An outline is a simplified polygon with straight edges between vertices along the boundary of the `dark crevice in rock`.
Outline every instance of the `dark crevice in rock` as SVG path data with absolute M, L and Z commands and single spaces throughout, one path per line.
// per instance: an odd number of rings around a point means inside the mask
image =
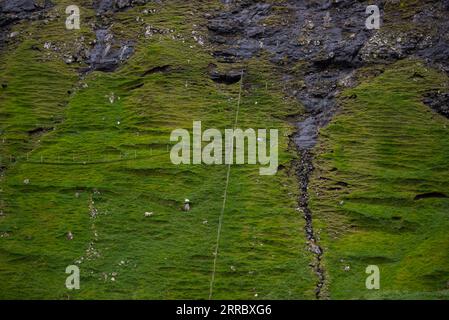
M 433 198 L 449 198 L 449 196 L 446 195 L 442 193 L 438 192 L 430 192 L 428 193 L 420 194 L 415 196 L 414 200 L 426 199 Z
M 30 136 L 36 136 L 41 135 L 54 129 L 55 128 L 47 128 L 40 127 L 32 129 L 27 132 Z
M 220 71 L 216 70 L 217 66 L 213 64 L 209 65 L 209 75 L 210 77 L 214 82 L 228 84 L 234 84 L 240 81 L 242 77 L 242 71 L 236 69 L 224 71 Z

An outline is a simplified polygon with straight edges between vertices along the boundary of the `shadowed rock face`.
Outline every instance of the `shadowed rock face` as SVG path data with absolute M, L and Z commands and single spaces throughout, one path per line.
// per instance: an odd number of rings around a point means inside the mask
M 209 75 L 212 80 L 218 83 L 232 84 L 236 83 L 240 81 L 242 76 L 242 72 L 241 70 L 237 70 L 219 71 L 215 68 L 218 67 L 214 64 L 210 64 L 212 65 L 209 65 Z
M 110 72 L 114 71 L 134 53 L 133 39 L 116 39 L 109 29 L 109 25 L 100 22 L 100 27 L 95 30 L 96 40 L 94 47 L 90 50 L 87 63 L 91 66 L 86 71 L 98 70 L 99 71 Z M 98 0 L 93 3 L 95 11 L 96 9 L 97 16 L 101 18 L 102 15 L 107 12 L 112 13 L 131 7 L 136 4 L 143 4 L 149 1 L 147 0 Z

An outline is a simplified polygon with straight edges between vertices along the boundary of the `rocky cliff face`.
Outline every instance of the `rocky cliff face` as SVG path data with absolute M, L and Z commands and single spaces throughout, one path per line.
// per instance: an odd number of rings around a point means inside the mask
M 123 257 L 121 292 L 129 292 L 136 278 L 124 266 L 126 247 L 134 250 L 129 259 L 141 273 L 147 269 L 157 274 L 155 291 L 145 288 L 141 297 L 178 298 L 204 298 L 209 279 L 212 251 L 222 194 L 223 169 L 182 171 L 161 160 L 151 160 L 154 154 L 168 150 L 168 131 L 197 119 L 224 128 L 234 116 L 238 87 L 242 88 L 242 124 L 256 127 L 273 126 L 282 130 L 281 146 L 282 160 L 279 177 L 266 181 L 241 169 L 235 175 L 231 196 L 229 213 L 237 215 L 226 231 L 217 284 L 219 298 L 309 298 L 422 297 L 427 292 L 448 297 L 445 281 L 449 264 L 444 254 L 447 243 L 441 236 L 445 223 L 436 228 L 429 220 L 443 219 L 447 201 L 447 144 L 441 139 L 447 134 L 449 53 L 449 1 L 290 1 L 215 1 L 83 0 L 76 4 L 81 8 L 81 30 L 65 30 L 65 1 L 3 0 L 0 4 L 0 124 L 2 185 L 0 232 L 11 241 L 0 243 L 6 254 L 0 257 L 15 267 L 13 256 L 30 254 L 23 239 L 39 239 L 43 252 L 54 258 L 57 268 L 94 247 L 95 257 L 88 264 L 92 289 L 117 276 L 116 260 Z M 96 197 L 100 205 L 94 217 L 75 218 L 59 217 L 57 226 L 51 224 L 48 238 L 33 231 L 33 209 L 42 221 L 48 221 L 45 202 L 54 201 L 54 208 L 71 212 L 90 211 Z M 384 264 L 391 285 L 385 293 L 371 295 L 362 290 L 365 264 Z M 184 197 L 201 202 L 191 212 L 199 221 L 171 219 Z M 148 203 L 160 210 L 150 236 L 139 228 L 140 221 L 133 212 L 153 212 Z M 416 240 L 438 252 L 433 269 L 421 261 L 422 252 L 410 249 Z M 381 16 L 380 29 L 368 30 L 366 8 L 373 3 L 379 7 Z M 68 227 L 76 247 L 59 244 Z M 30 290 L 27 297 L 55 297 L 53 293 Z M 59 276 L 41 269 L 35 270 L 55 283 Z M 381 250 L 386 242 L 398 244 L 398 251 Z M 119 231 L 124 225 L 137 232 L 135 238 Z M 154 245 L 148 254 L 142 249 L 150 239 Z M 190 272 L 188 281 L 183 283 L 182 268 Z M 101 248 L 102 232 L 109 243 Z M 277 279 L 278 287 L 271 289 L 271 279 Z M 110 245 L 117 248 L 116 253 L 107 252 Z M 137 204 L 124 207 L 124 203 L 135 200 Z M 93 237 L 86 228 L 101 233 Z M 160 249 L 170 246 L 167 256 Z M 12 296 L 18 295 L 11 281 Z M 55 286 L 56 297 L 64 294 Z M 199 234 L 198 225 L 208 229 Z M 202 284 L 191 288 L 189 281 Z M 117 220 L 107 218 L 111 211 Z M 35 174 L 44 168 L 43 177 Z
M 326 124 L 332 116 L 335 109 L 335 97 L 341 89 L 357 85 L 354 77 L 356 69 L 375 64 L 389 64 L 398 60 L 415 57 L 423 60 L 431 66 L 448 72 L 448 38 L 449 25 L 447 21 L 448 1 L 434 1 L 422 2 L 412 7 L 401 8 L 401 1 L 382 1 L 378 3 L 383 17 L 382 28 L 378 31 L 368 30 L 364 25 L 367 18 L 366 9 L 370 3 L 366 1 L 285 1 L 279 5 L 268 3 L 244 1 L 235 4 L 229 4 L 228 10 L 217 14 L 211 18 L 208 27 L 210 31 L 210 41 L 220 48 L 212 53 L 222 61 L 227 62 L 259 55 L 263 52 L 268 52 L 273 63 L 292 67 L 299 62 L 304 64 L 301 76 L 303 83 L 300 88 L 288 83 L 297 80 L 290 72 L 285 74 L 286 85 L 291 88 L 291 94 L 300 100 L 310 116 L 298 123 L 299 133 L 295 139 L 299 149 L 307 149 L 314 146 L 318 128 Z

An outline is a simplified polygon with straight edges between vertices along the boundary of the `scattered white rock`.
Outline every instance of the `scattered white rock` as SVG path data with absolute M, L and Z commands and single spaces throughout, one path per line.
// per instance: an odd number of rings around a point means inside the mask
M 73 235 L 71 231 L 70 230 L 67 234 L 66 238 L 68 239 L 66 240 L 73 240 L 74 236 L 73 238 Z
M 349 265 L 348 265 L 344 267 L 344 271 L 349 272 L 351 268 L 350 267 Z
M 27 185 L 31 182 L 30 181 L 29 179 L 24 179 L 23 183 Z
M 145 212 L 144 215 L 145 217 L 149 217 L 153 215 L 153 212 Z
M 110 93 L 110 94 L 106 96 L 108 98 L 110 103 L 112 104 L 114 103 L 116 98 L 113 92 Z

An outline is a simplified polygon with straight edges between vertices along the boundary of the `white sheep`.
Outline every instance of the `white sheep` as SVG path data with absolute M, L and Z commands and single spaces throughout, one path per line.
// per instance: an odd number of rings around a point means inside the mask
M 184 206 L 183 205 L 183 210 L 187 212 L 190 211 L 191 207 L 190 209 L 190 201 L 189 199 L 185 199 Z

